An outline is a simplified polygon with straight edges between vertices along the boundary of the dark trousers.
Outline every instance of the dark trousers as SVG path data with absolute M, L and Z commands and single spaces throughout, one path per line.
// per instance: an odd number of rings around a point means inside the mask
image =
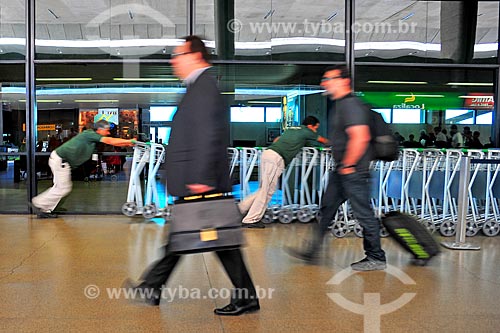
M 316 239 L 314 245 L 318 248 L 321 244 L 331 222 L 340 206 L 347 200 L 349 200 L 354 216 L 363 228 L 363 244 L 366 256 L 376 260 L 386 261 L 385 252 L 381 249 L 380 234 L 380 223 L 375 216 L 370 204 L 370 197 L 371 185 L 369 172 L 357 172 L 346 175 L 340 175 L 335 170 L 329 173 L 329 182 L 322 200 L 321 211 L 321 220 L 315 234 Z
M 232 293 L 231 302 L 238 305 L 244 304 L 254 299 L 257 299 L 256 291 L 243 259 L 240 249 L 227 250 L 215 251 L 231 281 L 235 288 Z M 181 256 L 170 251 L 167 244 L 165 247 L 165 256 L 153 264 L 143 277 L 143 283 L 148 287 L 160 290 L 164 284 L 166 284 L 170 275 L 173 271 Z

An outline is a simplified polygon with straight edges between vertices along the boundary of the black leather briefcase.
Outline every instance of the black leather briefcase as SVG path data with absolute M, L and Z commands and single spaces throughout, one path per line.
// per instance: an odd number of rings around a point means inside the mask
M 170 251 L 181 254 L 184 253 L 194 253 L 237 248 L 243 244 L 243 237 L 241 227 L 242 216 L 232 196 L 224 196 L 220 194 L 212 194 L 210 195 L 201 195 L 184 198 L 185 199 L 175 201 L 172 212 L 172 218 L 170 222 L 169 237 L 169 247 Z

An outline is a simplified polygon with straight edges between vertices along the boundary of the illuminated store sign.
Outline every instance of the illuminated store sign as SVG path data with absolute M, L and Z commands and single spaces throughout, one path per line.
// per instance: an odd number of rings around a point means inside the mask
M 469 95 L 460 97 L 464 98 L 464 107 L 468 108 L 477 109 L 493 109 L 494 107 L 494 99 L 492 94 L 478 93 L 470 93 Z

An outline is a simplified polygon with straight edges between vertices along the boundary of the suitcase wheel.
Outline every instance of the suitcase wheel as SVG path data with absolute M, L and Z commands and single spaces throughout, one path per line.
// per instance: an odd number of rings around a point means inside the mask
M 428 263 L 430 259 L 416 259 L 416 258 L 411 260 L 411 263 L 416 266 L 426 266 Z

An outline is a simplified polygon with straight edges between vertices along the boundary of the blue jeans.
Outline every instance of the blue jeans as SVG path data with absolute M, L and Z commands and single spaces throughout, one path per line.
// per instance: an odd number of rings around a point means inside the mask
M 363 228 L 363 244 L 366 256 L 373 259 L 381 261 L 386 261 L 385 252 L 381 249 L 380 232 L 380 222 L 375 216 L 370 204 L 370 195 L 371 185 L 369 172 L 357 172 L 346 175 L 340 175 L 335 171 L 331 171 L 329 177 L 329 182 L 322 200 L 321 211 L 321 219 L 317 228 L 315 244 L 316 249 L 320 246 L 329 226 L 341 204 L 349 199 L 354 216 Z

